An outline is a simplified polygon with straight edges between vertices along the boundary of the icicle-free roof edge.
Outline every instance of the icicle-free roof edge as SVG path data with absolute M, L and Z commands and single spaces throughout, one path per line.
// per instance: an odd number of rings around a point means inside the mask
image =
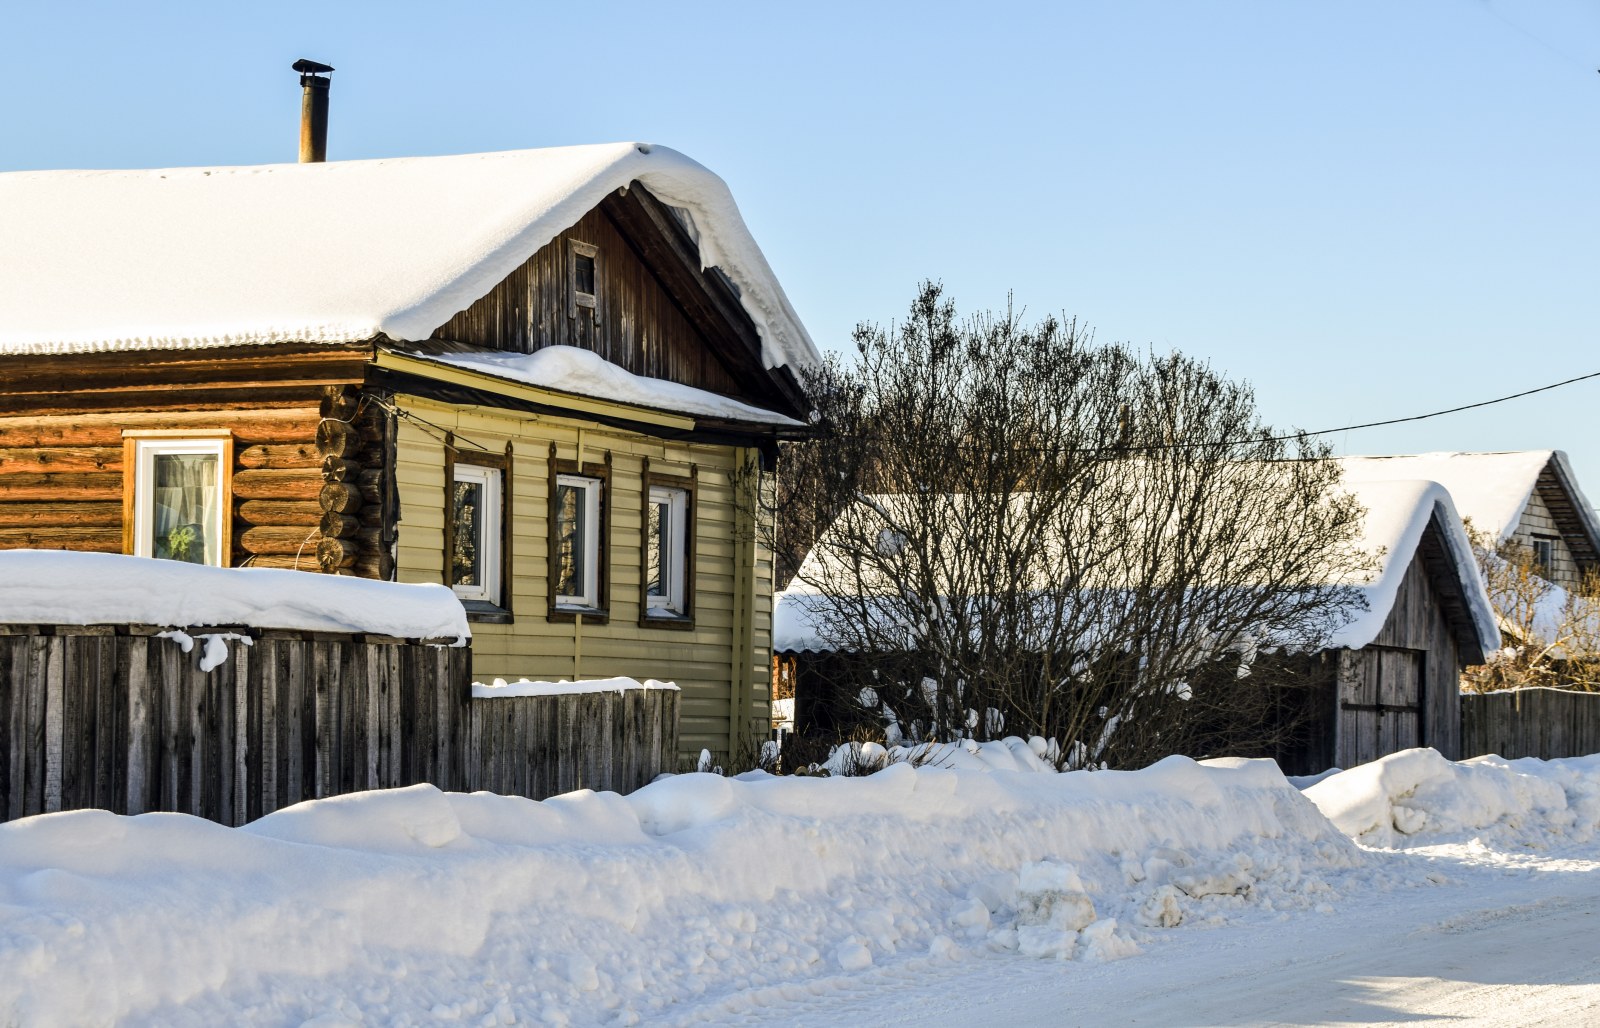
M 641 142 L 469 155 L 247 167 L 114 171 L 15 172 L 0 177 L 0 354 L 206 348 L 284 342 L 355 343 L 383 336 L 399 342 L 422 340 L 478 299 L 614 191 L 638 182 L 664 203 L 688 211 L 696 225 L 702 266 L 719 268 L 736 286 L 741 305 L 757 328 L 766 367 L 801 367 L 817 362 L 818 353 L 720 177 L 677 151 Z

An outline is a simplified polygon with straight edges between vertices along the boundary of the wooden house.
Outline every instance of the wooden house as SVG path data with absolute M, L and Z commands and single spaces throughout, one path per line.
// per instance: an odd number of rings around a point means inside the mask
M 1361 547 L 1381 562 L 1375 575 L 1357 584 L 1367 606 L 1336 631 L 1319 653 L 1293 655 L 1301 682 L 1293 706 L 1297 721 L 1305 710 L 1312 728 L 1296 746 L 1271 753 L 1290 774 L 1312 773 L 1333 766 L 1350 767 L 1408 747 L 1429 746 L 1453 760 L 1460 756 L 1459 672 L 1500 645 L 1496 622 L 1460 519 L 1444 487 L 1425 481 L 1347 481 L 1366 511 Z M 841 597 L 817 584 L 826 578 L 816 572 L 830 561 L 826 532 L 796 582 L 778 595 L 774 632 L 774 682 L 793 696 L 793 728 L 800 733 L 831 729 L 839 699 L 818 694 L 836 687 L 835 644 L 825 627 L 836 610 L 871 610 L 858 596 Z
M 277 567 L 453 586 L 472 620 L 475 678 L 657 678 L 682 687 L 681 747 L 733 751 L 765 731 L 772 564 L 754 529 L 755 497 L 783 439 L 803 435 L 808 408 L 794 373 L 817 353 L 719 178 L 667 148 L 628 143 L 478 155 L 226 168 L 0 174 L 0 548 L 91 549 L 226 566 Z
M 1600 569 L 1600 520 L 1580 489 L 1566 454 L 1558 449 L 1508 452 L 1444 452 L 1413 455 L 1345 457 L 1340 461 L 1349 477 L 1369 481 L 1420 479 L 1439 482 L 1448 490 L 1462 518 L 1495 543 L 1514 542 L 1532 554 L 1548 580 L 1568 591 L 1578 587 L 1585 572 Z

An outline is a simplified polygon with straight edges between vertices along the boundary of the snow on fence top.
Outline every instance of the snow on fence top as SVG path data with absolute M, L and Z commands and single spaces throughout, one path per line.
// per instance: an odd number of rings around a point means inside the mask
M 56 625 L 140 624 L 169 627 L 248 626 L 252 628 L 383 635 L 411 639 L 449 639 L 462 646 L 470 636 L 463 607 L 452 591 L 441 585 L 393 583 L 288 570 L 249 568 L 228 569 L 124 555 L 59 551 L 17 550 L 0 552 L 0 623 Z
M 762 341 L 767 366 L 815 364 L 818 354 L 719 176 L 674 150 L 642 143 L 616 143 L 470 155 L 262 166 L 114 171 L 19 172 L 0 175 L 0 210 L 5 211 L 6 246 L 0 249 L 0 353 L 189 348 L 276 342 L 356 343 L 383 335 L 394 341 L 424 340 L 614 191 L 638 181 L 662 202 L 683 212 L 705 266 L 717 266 L 733 281 Z
M 409 354 L 416 358 L 451 367 L 557 391 L 633 405 L 681 413 L 780 426 L 803 426 L 795 419 L 712 392 L 674 382 L 636 375 L 593 352 L 573 346 L 548 346 L 532 353 L 460 353 L 445 355 Z
M 633 678 L 617 677 L 618 678 L 555 682 L 524 679 L 512 682 L 497 678 L 489 684 L 472 682 L 472 697 L 486 699 L 531 696 L 558 696 L 600 693 L 620 693 L 632 690 L 679 690 L 676 684 L 650 679 L 641 682 Z
M 1436 452 L 1413 455 L 1379 456 L 1355 456 L 1339 458 L 1347 482 L 1426 480 L 1438 482 L 1448 490 L 1460 514 L 1471 521 L 1474 527 L 1501 541 L 1511 538 L 1545 468 L 1552 467 L 1573 496 L 1573 507 L 1589 533 L 1600 542 L 1600 525 L 1577 485 L 1566 454 L 1558 449 L 1508 452 Z

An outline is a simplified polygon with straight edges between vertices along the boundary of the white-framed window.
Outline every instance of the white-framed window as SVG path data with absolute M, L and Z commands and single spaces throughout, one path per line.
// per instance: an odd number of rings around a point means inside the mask
M 125 465 L 124 494 L 125 550 L 135 555 L 215 566 L 228 566 L 231 555 L 231 502 L 232 436 L 226 429 L 205 432 L 129 431 L 124 433 Z
M 501 600 L 503 553 L 503 506 L 504 474 L 501 469 L 455 462 L 452 471 L 451 503 L 447 515 L 451 521 L 451 551 L 449 557 L 449 583 L 460 598 L 499 604 Z
M 687 613 L 689 493 L 686 489 L 654 486 L 649 487 L 645 515 L 644 590 L 646 615 L 660 617 L 684 617 Z
M 603 554 L 603 535 L 602 512 L 604 483 L 602 479 L 576 474 L 556 474 L 553 502 L 554 526 L 552 569 L 552 590 L 557 608 L 598 609 L 602 604 Z

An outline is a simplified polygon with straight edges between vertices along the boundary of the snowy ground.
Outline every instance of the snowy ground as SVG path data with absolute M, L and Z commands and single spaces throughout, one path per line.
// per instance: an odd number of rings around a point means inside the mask
M 1418 750 L 1324 780 L 1301 794 L 1268 763 L 1167 761 L 1141 772 L 1025 773 L 1038 763 L 1024 743 L 953 758 L 949 768 L 898 766 L 865 779 L 808 780 L 680 775 L 627 798 L 582 793 L 541 804 L 484 795 L 445 795 L 425 787 L 304 804 L 235 831 L 177 815 L 53 814 L 0 827 L 0 1023 L 320 1024 L 373 1023 L 917 1023 L 933 1017 L 1018 1023 L 1114 1024 L 1405 1023 L 1436 1017 L 1472 1022 L 1582 1024 L 1600 1019 L 1600 947 L 1593 942 L 1600 904 L 1600 760 L 1449 763 Z

